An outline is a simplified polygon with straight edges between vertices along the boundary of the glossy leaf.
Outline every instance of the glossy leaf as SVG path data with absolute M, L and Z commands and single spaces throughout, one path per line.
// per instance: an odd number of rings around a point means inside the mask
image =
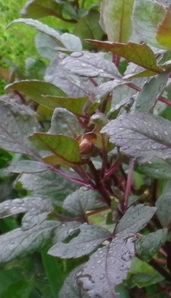
M 12 162 L 8 168 L 6 168 L 6 172 L 9 173 L 37 173 L 47 171 L 47 165 L 41 162 L 28 160 L 18 160 L 20 161 Z
M 54 111 L 51 122 L 51 126 L 49 130 L 49 133 L 52 134 L 61 135 L 70 136 L 75 138 L 82 134 L 83 134 L 83 130 L 80 126 L 79 120 L 78 119 L 74 114 L 63 108 L 56 108 Z
M 0 98 L 0 148 L 14 152 L 31 155 L 34 155 L 34 152 L 32 148 L 31 144 L 28 139 L 28 136 L 33 133 L 33 131 L 40 129 L 39 125 L 36 119 L 36 114 L 28 107 L 24 105 L 19 104 L 10 102 L 9 98 Z
M 130 207 L 121 219 L 118 224 L 116 228 L 116 232 L 119 233 L 130 234 L 130 233 L 134 234 L 138 232 L 144 228 L 148 223 L 156 212 L 156 208 L 143 205 L 144 204 L 138 204 L 140 205 Z
M 96 297 L 103 298 L 101 297 L 109 298 L 113 297 L 117 297 L 117 294 L 115 288 L 118 285 L 126 278 L 130 268 L 132 260 L 135 254 L 134 243 L 135 239 L 132 237 L 124 238 L 123 236 L 117 237 L 109 244 L 105 247 L 100 248 L 92 255 L 87 263 L 83 268 L 80 273 L 77 274 L 77 282 L 89 296 L 93 298 Z
M 129 62 L 132 62 L 148 70 L 158 73 L 162 72 L 162 68 L 160 68 L 157 64 L 157 62 L 154 53 L 148 45 L 144 44 L 137 44 L 132 42 L 126 43 L 118 43 L 106 42 L 95 40 L 90 40 L 91 43 L 97 46 L 97 47 L 106 51 L 109 51 L 116 55 L 123 57 Z
M 56 227 L 56 222 L 54 221 L 44 221 L 42 224 L 38 225 L 33 228 L 29 230 L 25 231 L 19 228 L 0 236 L 0 263 L 5 263 L 10 261 L 14 259 L 19 256 L 28 254 L 29 253 L 37 250 L 48 241 L 51 236 L 53 231 Z
M 134 0 L 103 0 L 101 6 L 101 15 L 100 22 L 102 27 L 107 34 L 108 38 L 108 40 L 116 42 L 127 42 L 129 39 L 132 33 L 132 12 L 133 10 Z
M 90 77 L 94 77 L 111 78 L 120 77 L 120 76 L 116 68 L 112 62 L 112 61 L 107 60 L 102 53 L 81 52 L 75 52 L 71 54 L 71 55 L 67 57 L 61 62 L 65 70 L 70 71 L 70 72 L 80 76 Z
M 157 211 L 157 215 L 162 225 L 162 226 L 167 227 L 171 222 L 171 194 L 166 192 L 161 195 L 156 202 Z
M 31 212 L 35 214 L 41 213 L 46 211 L 47 212 L 53 211 L 52 210 L 52 204 L 50 200 L 49 201 L 41 198 L 39 197 L 26 197 L 22 199 L 17 198 L 12 200 L 7 200 L 1 203 L 0 204 L 0 218 L 4 218 L 9 216 L 22 213 Z
M 165 73 L 158 75 L 159 76 L 153 78 L 144 85 L 143 89 L 138 95 L 136 99 L 135 110 L 141 112 L 151 112 L 154 107 L 157 101 L 163 92 L 168 80 L 168 74 L 166 73 Z
M 55 173 L 49 172 L 51 171 L 46 171 L 46 172 L 34 174 L 22 174 L 16 182 L 16 187 L 19 188 L 21 184 L 21 186 L 28 191 L 31 195 L 35 196 L 39 196 L 43 198 L 51 199 L 55 201 L 57 205 L 61 205 L 61 201 L 72 191 L 76 188 L 73 184 L 69 182 L 65 179 Z
M 52 158 L 55 162 L 56 159 L 56 164 L 76 164 L 80 162 L 81 160 L 79 146 L 78 142 L 73 139 L 73 138 L 66 136 L 62 135 L 58 135 L 46 133 L 35 133 L 31 138 L 32 140 L 37 141 L 43 146 L 43 148 L 53 153 L 54 159 Z M 42 158 L 50 163 L 51 163 L 51 158 L 46 157 Z
M 167 233 L 168 233 L 167 229 L 160 229 L 156 231 L 151 233 L 150 233 L 147 235 L 142 236 L 138 242 L 137 240 L 136 247 L 136 251 L 138 255 L 139 256 L 145 260 L 148 261 L 157 253 L 162 245 L 164 245 L 167 239 Z
M 93 92 L 94 94 L 95 87 L 93 83 L 89 78 L 85 77 L 81 77 L 70 72 L 72 71 L 65 69 L 62 59 L 57 59 L 53 61 L 53 62 L 47 69 L 45 76 L 45 80 L 52 83 L 56 86 L 61 89 L 70 97 L 74 98 L 78 98 L 88 96 L 92 96 Z
M 111 236 L 111 234 L 106 230 L 100 227 L 93 225 L 84 224 L 79 227 L 79 234 L 75 237 L 73 237 L 70 241 L 66 242 L 58 242 L 54 245 L 52 246 L 48 252 L 50 255 L 66 259 L 69 258 L 78 258 L 84 255 L 87 255 L 94 251 L 102 242 Z
M 171 179 L 171 165 L 169 161 L 159 160 L 153 162 L 151 162 L 153 163 L 141 165 L 138 169 L 140 170 L 140 172 L 150 177 L 157 179 Z
M 137 113 L 131 114 L 123 115 L 107 124 L 102 130 L 103 133 L 107 133 L 110 137 L 110 141 L 120 147 L 122 151 L 128 155 L 135 157 L 140 158 L 141 161 L 150 161 L 155 158 L 159 158 L 164 159 L 171 158 L 171 122 L 158 116 L 153 116 L 152 114 L 144 113 Z
M 84 294 L 82 290 L 77 284 L 77 274 L 81 272 L 82 268 L 82 266 L 80 266 L 78 267 L 72 271 L 69 275 L 65 280 L 64 284 L 59 294 L 59 298 L 64 298 L 68 297 L 73 298 L 89 298 L 90 296 L 85 293 Z
M 98 209 L 107 207 L 107 206 L 102 200 L 102 199 L 96 191 L 88 189 L 84 187 L 81 187 L 81 188 L 72 193 L 67 196 L 64 202 L 63 207 L 69 212 L 75 216 L 78 216 L 86 214 L 86 212 L 91 211 L 95 209 L 97 210 Z

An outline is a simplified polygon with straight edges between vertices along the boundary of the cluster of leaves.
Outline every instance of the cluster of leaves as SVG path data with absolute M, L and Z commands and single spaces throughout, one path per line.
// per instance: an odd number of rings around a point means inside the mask
M 98 298 L 133 297 L 171 297 L 171 246 L 170 242 L 171 208 L 170 182 L 171 176 L 171 129 L 170 96 L 171 44 L 170 40 L 171 26 L 171 1 L 135 0 L 103 0 L 100 7 L 100 17 L 97 8 L 89 8 L 90 1 L 30 0 L 23 9 L 23 17 L 13 21 L 8 27 L 24 24 L 37 30 L 36 47 L 40 55 L 50 61 L 41 81 L 36 79 L 14 81 L 6 86 L 7 95 L 0 98 L 0 148 L 15 155 L 7 155 L 8 165 L 2 173 L 14 182 L 14 186 L 19 195 L 0 203 L 0 218 L 18 218 L 19 224 L 0 236 L 0 263 L 9 264 L 17 258 L 40 251 L 44 265 L 47 270 L 51 294 L 44 287 L 42 297 Z M 72 33 L 59 31 L 38 20 L 50 14 L 73 25 Z M 57 294 L 58 279 L 63 282 L 59 268 L 69 259 L 74 259 L 73 265 L 74 269 L 65 280 L 62 288 Z M 51 271 L 48 266 L 57 260 Z M 39 297 L 35 292 L 33 297 Z

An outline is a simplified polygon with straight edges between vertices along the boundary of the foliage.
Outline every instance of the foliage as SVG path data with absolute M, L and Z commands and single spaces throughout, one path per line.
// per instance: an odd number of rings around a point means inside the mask
M 124 1 L 103 0 L 100 6 L 91 1 L 81 1 L 29 0 L 22 11 L 22 17 L 11 22 L 8 26 L 8 30 L 15 28 L 19 34 L 22 25 L 36 29 L 35 46 L 44 64 L 39 78 L 35 64 L 29 77 L 11 81 L 6 87 L 7 95 L 0 97 L 0 165 L 2 172 L 0 186 L 4 192 L 0 205 L 0 216 L 2 223 L 0 239 L 0 260 L 4 285 L 0 289 L 1 297 L 60 297 L 107 298 L 144 297 L 169 298 L 171 294 L 171 249 L 170 228 L 171 224 L 170 207 L 171 150 L 170 73 L 171 68 L 170 51 L 170 27 L 171 1 L 136 0 Z M 13 278 L 15 266 L 21 273 Z M 50 26 L 49 16 L 57 19 Z M 35 259 L 30 264 L 30 256 Z

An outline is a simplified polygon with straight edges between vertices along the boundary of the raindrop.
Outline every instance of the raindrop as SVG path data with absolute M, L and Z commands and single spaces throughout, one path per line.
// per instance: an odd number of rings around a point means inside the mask
M 84 55 L 83 54 L 82 52 L 73 52 L 70 56 L 76 58 L 78 58 Z
M 164 135 L 167 136 L 168 136 L 168 132 L 166 131 L 164 131 Z

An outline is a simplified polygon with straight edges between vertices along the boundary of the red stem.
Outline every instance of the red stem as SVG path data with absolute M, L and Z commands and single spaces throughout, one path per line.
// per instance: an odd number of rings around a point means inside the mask
M 127 179 L 125 194 L 124 206 L 122 207 L 124 207 L 124 211 L 126 211 L 128 207 L 128 200 L 131 193 L 132 182 L 133 174 L 135 163 L 135 159 L 133 159 L 130 161 L 128 174 Z

